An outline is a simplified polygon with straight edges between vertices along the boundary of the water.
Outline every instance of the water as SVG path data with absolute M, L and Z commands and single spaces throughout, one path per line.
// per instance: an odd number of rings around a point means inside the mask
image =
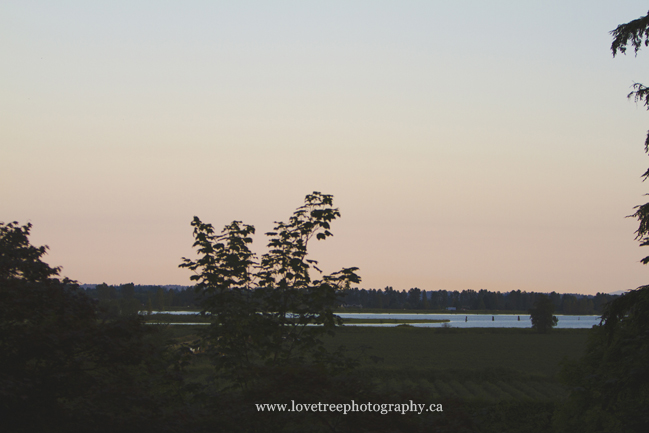
M 531 328 L 530 315 L 502 314 L 489 315 L 485 314 L 420 314 L 386 313 L 381 314 L 367 313 L 337 313 L 341 318 L 369 319 L 436 320 L 447 320 L 451 322 L 439 323 L 410 323 L 409 325 L 416 327 L 437 327 L 448 326 L 462 328 Z M 600 323 L 600 316 L 588 315 L 584 316 L 564 315 L 556 315 L 559 324 L 554 328 L 565 329 L 586 329 Z M 188 315 L 198 313 L 187 311 L 154 311 L 153 314 Z M 371 324 L 348 324 L 344 326 L 374 326 L 395 327 L 397 323 L 382 324 L 378 323 Z M 178 323 L 188 325 L 190 323 Z
M 439 323 L 410 323 L 410 325 L 417 327 L 437 327 L 448 326 L 462 328 L 531 328 L 530 315 L 502 314 L 491 315 L 483 314 L 411 314 L 395 313 L 381 314 L 347 313 L 339 313 L 338 315 L 343 318 L 390 319 L 401 319 L 448 320 L 451 322 Z M 558 325 L 554 328 L 590 328 L 600 322 L 600 316 L 587 316 L 555 315 L 558 319 Z M 358 324 L 349 324 L 345 326 L 396 326 L 392 323 L 390 324 L 370 324 L 366 325 Z
M 152 311 L 151 315 L 152 314 L 161 314 L 180 315 L 198 315 L 199 313 L 195 311 Z M 145 311 L 140 311 L 141 316 L 142 315 L 146 315 L 148 313 Z

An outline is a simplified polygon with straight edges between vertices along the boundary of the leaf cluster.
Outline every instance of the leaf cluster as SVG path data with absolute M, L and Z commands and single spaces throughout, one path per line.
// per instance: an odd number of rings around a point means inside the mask
M 47 251 L 47 246 L 36 247 L 30 244 L 28 237 L 32 227 L 31 222 L 22 227 L 16 221 L 5 224 L 0 222 L 0 278 L 4 281 L 19 280 L 28 282 L 47 281 L 59 281 L 55 277 L 59 274 L 60 268 L 52 268 L 41 260 Z
M 620 25 L 614 30 L 610 32 L 613 37 L 611 48 L 614 57 L 619 52 L 626 55 L 627 45 L 631 44 L 636 54 L 642 46 L 649 46 L 649 14 L 634 20 Z
M 349 364 L 342 355 L 329 353 L 324 348 L 321 336 L 326 333 L 331 334 L 343 321 L 332 312 L 344 287 L 360 282 L 356 268 L 347 268 L 324 276 L 315 261 L 308 258 L 307 246 L 312 239 L 323 240 L 333 235 L 330 230 L 331 222 L 341 215 L 333 206 L 333 196 L 315 192 L 306 196 L 304 204 L 296 210 L 286 223 L 276 222 L 273 231 L 268 233 L 268 251 L 259 260 L 250 249 L 255 228 L 238 221 L 227 224 L 218 235 L 212 226 L 195 217 L 192 223 L 198 256 L 196 260 L 184 258 L 180 266 L 196 272 L 190 279 L 197 282 L 195 289 L 200 297 L 203 313 L 211 316 L 212 322 L 207 339 L 210 354 L 217 371 L 228 378 L 226 385 L 245 387 L 259 380 L 263 368 L 310 363 L 320 364 L 335 368 L 343 368 Z M 319 278 L 312 278 L 312 271 L 319 273 Z

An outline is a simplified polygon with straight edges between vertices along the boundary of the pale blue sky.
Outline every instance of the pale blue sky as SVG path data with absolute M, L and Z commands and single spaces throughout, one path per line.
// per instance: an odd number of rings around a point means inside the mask
M 645 254 L 633 239 L 636 222 L 625 218 L 648 190 L 639 180 L 649 161 L 642 151 L 648 112 L 625 98 L 633 81 L 646 82 L 649 53 L 611 58 L 609 30 L 647 13 L 645 2 L 581 1 L 416 1 L 211 2 L 207 1 L 73 2 L 6 1 L 0 4 L 0 221 L 33 222 L 33 242 L 50 245 L 49 263 L 64 267 L 64 274 L 83 283 L 189 284 L 189 271 L 176 269 L 181 257 L 192 255 L 191 219 L 195 215 L 219 228 L 236 218 L 256 226 L 259 234 L 269 230 L 274 220 L 285 220 L 313 189 L 334 195 L 343 217 L 333 226 L 334 238 L 314 247 L 313 254 L 327 271 L 358 265 L 365 288 L 524 290 L 593 293 L 628 289 L 646 283 L 647 269 L 638 263 Z M 266 239 L 258 235 L 256 249 L 263 253 Z

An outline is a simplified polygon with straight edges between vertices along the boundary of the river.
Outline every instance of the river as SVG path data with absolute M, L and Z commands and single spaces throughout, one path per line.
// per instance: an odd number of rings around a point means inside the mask
M 416 327 L 438 327 L 447 326 L 461 328 L 531 328 L 530 315 L 502 314 L 464 314 L 460 313 L 444 314 L 384 313 L 380 314 L 370 313 L 336 313 L 343 318 L 366 319 L 398 319 L 407 320 L 411 319 L 424 320 L 449 320 L 449 322 L 441 323 L 410 323 L 409 325 Z M 568 328 L 575 329 L 583 329 L 590 328 L 600 322 L 600 316 L 590 315 L 579 316 L 573 315 L 556 315 L 558 323 L 555 328 L 564 329 Z M 154 311 L 153 313 L 179 315 L 198 314 L 194 312 L 180 311 Z M 394 323 L 385 324 L 374 323 L 370 324 L 348 324 L 344 326 L 376 326 L 393 327 L 398 325 Z M 185 325 L 205 323 L 177 323 Z

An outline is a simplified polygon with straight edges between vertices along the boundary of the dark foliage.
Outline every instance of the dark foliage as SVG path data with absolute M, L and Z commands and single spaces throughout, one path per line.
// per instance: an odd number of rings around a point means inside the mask
M 626 49 L 629 44 L 633 47 L 636 55 L 642 46 L 649 46 L 649 14 L 627 23 L 619 25 L 616 29 L 611 32 L 614 39 L 611 48 L 614 57 L 619 52 L 625 54 Z M 649 202 L 635 207 L 636 212 L 630 216 L 636 218 L 639 222 L 639 226 L 636 232 L 636 239 L 640 241 L 640 246 L 649 246 Z M 649 109 L 649 88 L 639 83 L 634 83 L 633 87 L 633 91 L 629 93 L 628 97 L 633 99 L 637 102 L 641 102 L 645 107 Z M 645 140 L 645 151 L 649 154 L 649 131 Z M 644 264 L 649 263 L 649 255 L 640 260 Z M 645 181 L 649 176 L 649 168 L 642 176 Z
M 649 404 L 649 308 L 649 286 L 643 286 L 627 293 L 606 305 L 600 325 L 593 328 L 586 353 L 579 362 L 566 364 L 563 370 L 563 380 L 572 387 L 570 398 L 557 415 L 556 422 L 561 431 L 572 432 L 645 432 L 649 430 L 649 414 L 646 409 Z M 618 52 L 625 53 L 629 43 L 637 54 L 642 45 L 649 46 L 649 15 L 617 27 L 612 33 L 614 39 L 611 48 L 614 57 Z M 632 216 L 640 222 L 635 236 L 643 247 L 649 245 L 649 203 L 636 207 L 636 212 Z M 649 107 L 649 88 L 635 82 L 634 91 L 627 95 Z M 645 151 L 649 153 L 649 133 L 645 142 Z M 649 255 L 640 261 L 644 264 L 649 263 Z M 642 175 L 645 180 L 649 177 L 649 170 Z
M 554 311 L 554 305 L 550 299 L 546 296 L 540 294 L 537 299 L 533 308 L 529 310 L 530 318 L 532 322 L 532 328 L 541 333 L 548 333 L 553 327 L 557 325 L 558 321 L 557 317 L 553 315 Z
M 636 54 L 641 49 L 642 45 L 649 46 L 649 14 L 639 18 L 628 23 L 619 25 L 616 29 L 610 32 L 613 37 L 611 48 L 614 57 L 619 52 L 625 55 L 628 44 L 632 45 Z
M 80 431 L 89 432 L 142 431 L 156 425 L 160 431 L 176 430 L 174 407 L 178 400 L 180 383 L 167 369 L 170 361 L 166 353 L 164 337 L 151 327 L 145 327 L 137 317 L 99 322 L 94 302 L 81 291 L 73 281 L 58 278 L 59 269 L 51 267 L 41 260 L 47 247 L 33 247 L 28 240 L 31 225 L 20 226 L 16 223 L 0 224 L 0 367 L 0 416 L 3 432 L 55 432 Z
M 318 270 L 316 261 L 307 259 L 307 246 L 311 239 L 321 240 L 331 236 L 330 223 L 339 216 L 338 210 L 332 207 L 332 196 L 315 192 L 305 197 L 305 204 L 297 209 L 287 223 L 278 222 L 273 232 L 269 233 L 269 252 L 263 255 L 259 264 L 249 248 L 254 227 L 235 221 L 225 227 L 220 234 L 215 234 L 212 226 L 195 217 L 193 222 L 195 242 L 199 255 L 197 260 L 185 259 L 180 266 L 197 272 L 190 278 L 197 282 L 196 289 L 202 302 L 202 308 L 211 315 L 213 322 L 206 341 L 217 372 L 227 384 L 245 389 L 262 379 L 264 368 L 276 366 L 303 365 L 311 363 L 344 369 L 348 362 L 336 352 L 328 353 L 324 348 L 320 335 L 332 333 L 341 320 L 333 312 L 339 293 L 351 283 L 360 281 L 355 268 L 348 268 L 319 279 L 312 279 L 310 269 Z
M 533 307 L 537 297 L 546 294 L 517 290 L 504 293 L 485 290 L 474 290 L 450 291 L 444 290 L 428 291 L 412 288 L 408 292 L 394 290 L 391 286 L 384 289 L 371 289 L 351 288 L 343 290 L 339 305 L 350 310 L 365 308 L 391 310 L 417 309 L 430 310 L 445 310 L 449 307 L 454 307 L 460 310 L 497 311 L 525 311 Z M 560 294 L 553 292 L 547 295 L 552 300 L 556 312 L 566 314 L 591 315 L 601 313 L 604 305 L 617 296 L 603 293 L 592 295 Z
M 562 373 L 564 381 L 573 388 L 568 404 L 561 410 L 559 418 L 560 425 L 565 431 L 578 432 L 601 432 L 614 431 L 645 432 L 649 430 L 649 414 L 646 409 L 649 404 L 649 315 L 649 285 L 627 293 L 609 304 L 602 317 L 602 323 L 593 329 L 589 338 L 589 344 L 585 355 L 579 362 L 566 364 Z

